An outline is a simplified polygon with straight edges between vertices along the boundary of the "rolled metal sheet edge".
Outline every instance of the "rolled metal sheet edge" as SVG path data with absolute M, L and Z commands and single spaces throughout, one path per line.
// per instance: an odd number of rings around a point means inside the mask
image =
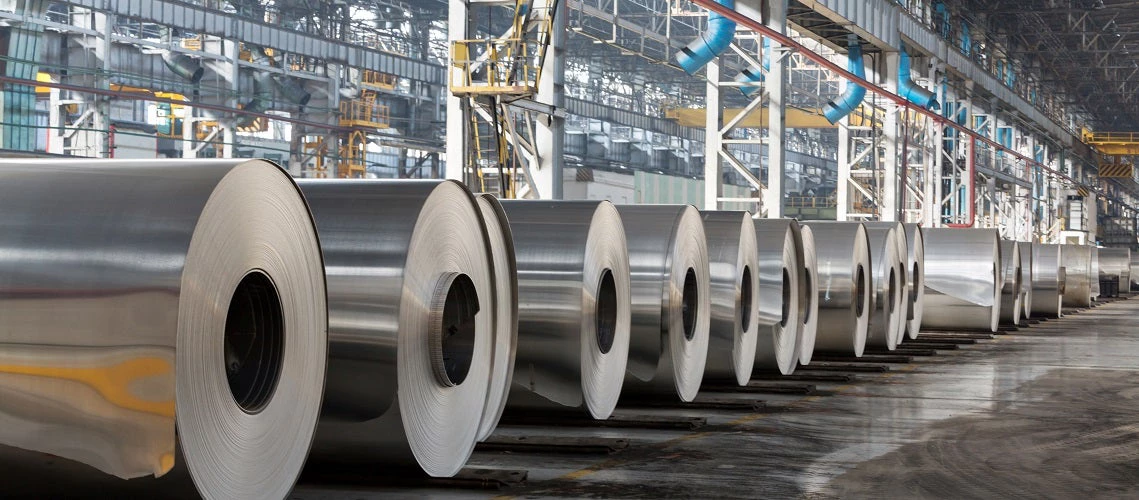
M 1019 323 L 1023 310 L 1021 300 L 1021 270 L 1020 249 L 1016 241 L 1001 240 L 1001 324 L 1014 325 Z
M 704 375 L 707 355 L 710 319 L 709 272 L 707 241 L 701 216 L 695 207 L 688 205 L 617 205 L 628 242 L 632 297 L 631 336 L 625 392 L 651 393 L 674 392 L 682 401 L 689 402 L 695 398 Z
M 567 201 L 501 200 L 513 234 L 518 267 L 519 301 L 518 345 L 512 390 L 507 402 L 508 408 L 577 408 L 597 419 L 605 419 L 610 416 L 622 391 L 630 345 L 631 309 L 630 267 L 624 227 L 616 207 L 608 201 Z
M 517 266 L 512 235 L 507 217 L 495 195 L 483 193 L 476 196 L 480 212 L 486 225 L 491 251 L 494 294 L 495 333 L 486 403 L 480 424 L 478 440 L 483 441 L 489 437 L 501 418 L 512 383 L 517 346 L 518 304 Z
M 776 371 L 785 375 L 793 373 L 798 359 L 798 331 L 801 324 L 800 315 L 801 307 L 799 303 L 800 295 L 799 281 L 803 267 L 799 262 L 797 236 L 790 219 L 754 219 L 753 223 L 756 231 L 759 286 L 759 328 L 757 332 L 756 362 L 754 369 L 758 372 Z
M 313 458 L 324 461 L 355 461 L 380 464 L 417 465 L 429 476 L 454 476 L 466 462 L 476 442 L 487 395 L 495 324 L 491 249 L 484 220 L 472 194 L 457 181 L 411 180 L 313 180 L 298 181 L 310 205 L 320 234 L 329 292 L 329 373 L 324 406 L 313 449 Z
M 267 161 L 139 161 L 78 159 L 0 161 L 0 204 L 6 215 L 0 246 L 10 250 L 0 264 L 0 444 L 52 454 L 122 478 L 164 475 L 175 468 L 184 469 L 203 498 L 285 497 L 292 488 L 306 460 L 320 411 L 327 347 L 325 280 L 317 231 L 304 198 L 286 171 Z M 165 478 L 152 484 L 159 488 L 171 485 Z M 59 204 L 66 206 L 67 217 L 59 217 Z
M 816 259 L 818 275 L 818 327 L 815 344 L 815 352 L 857 357 L 864 350 L 871 308 L 871 292 L 873 288 L 869 238 L 865 226 L 858 222 L 812 221 L 806 224 L 810 228 L 815 239 Z
M 813 234 L 809 226 L 800 226 L 800 235 L 802 240 L 804 279 L 800 287 L 803 291 L 806 299 L 802 321 L 803 329 L 800 333 L 798 345 L 799 349 L 798 361 L 802 365 L 809 365 L 813 356 L 816 340 L 818 324 L 818 293 L 819 287 L 817 271 L 817 260 L 815 242 Z
M 741 386 L 749 383 L 755 362 L 756 334 L 758 327 L 758 306 L 759 288 L 756 237 L 751 212 L 703 211 L 702 215 L 708 244 L 710 293 L 710 324 L 708 353 L 704 380 L 733 379 Z
M 910 295 L 908 301 L 906 331 L 907 337 L 912 340 L 918 338 L 921 328 L 924 311 L 925 283 L 925 246 L 922 226 L 912 223 L 902 225 L 906 228 L 908 250 L 907 255 L 908 260 L 907 277 Z

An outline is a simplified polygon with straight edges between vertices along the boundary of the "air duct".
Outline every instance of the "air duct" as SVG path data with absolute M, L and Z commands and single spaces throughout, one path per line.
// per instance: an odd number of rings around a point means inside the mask
M 837 100 L 828 102 L 824 109 L 824 116 L 833 125 L 851 113 L 860 105 L 866 94 L 866 89 L 852 81 L 848 81 L 844 92 Z M 848 71 L 860 78 L 865 78 L 864 62 L 860 43 L 855 35 L 849 35 L 848 40 Z
M 738 88 L 745 96 L 750 97 L 762 88 L 758 85 L 764 82 L 765 76 L 764 72 L 770 70 L 770 57 L 771 51 L 770 38 L 764 37 L 762 41 L 763 68 L 753 65 L 746 68 L 736 77 L 735 81 L 744 85 Z
M 912 79 L 910 70 L 911 66 L 910 57 L 903 46 L 899 54 L 898 85 L 898 92 L 900 96 L 926 109 L 937 111 L 940 107 L 935 96 L 931 91 L 917 85 Z
M 708 29 L 676 54 L 677 63 L 684 71 L 690 75 L 694 74 L 728 48 L 735 35 L 736 23 L 718 13 L 710 11 L 708 15 Z M 735 0 L 716 0 L 719 4 L 730 9 L 735 9 Z
M 162 59 L 166 67 L 175 74 L 189 81 L 193 84 L 198 84 L 204 75 L 204 69 L 197 60 L 185 54 L 177 53 L 170 51 L 165 51 L 162 55 Z
M 289 101 L 304 108 L 311 99 L 311 94 L 304 89 L 303 85 L 299 82 L 297 78 L 279 74 L 273 75 L 272 79 L 277 85 L 283 96 Z

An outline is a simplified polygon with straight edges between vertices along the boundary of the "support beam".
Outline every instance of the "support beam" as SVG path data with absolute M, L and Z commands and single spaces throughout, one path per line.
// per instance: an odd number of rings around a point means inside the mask
M 716 58 L 706 66 L 706 115 L 704 152 L 704 210 L 719 210 L 718 198 L 722 195 L 722 181 L 720 152 L 722 148 L 722 136 L 719 132 L 722 113 L 719 83 L 720 79 L 720 69 L 719 58 Z
M 786 163 L 786 126 L 784 113 L 789 95 L 787 81 L 787 65 L 786 50 L 773 41 L 771 45 L 770 67 L 765 80 L 768 97 L 768 134 L 767 138 L 768 154 L 767 168 L 768 174 L 763 201 L 763 209 L 767 218 L 782 218 L 784 214 L 783 206 L 785 194 L 784 180 Z M 787 35 L 787 22 L 788 0 L 769 0 L 766 4 L 767 11 L 766 22 L 767 26 L 781 34 Z
M 567 11 L 564 3 L 549 0 L 558 10 L 553 16 L 549 43 L 541 70 L 541 76 L 536 100 L 542 104 L 548 105 L 553 109 L 552 113 L 538 115 L 534 133 L 534 145 L 537 155 L 537 168 L 530 173 L 537 192 L 535 198 L 546 199 L 560 199 L 564 198 L 563 185 L 564 146 L 565 130 L 565 114 L 559 111 L 564 109 L 566 26 Z
M 466 182 L 465 168 L 467 149 L 470 145 L 467 130 L 470 110 L 466 99 L 455 95 L 449 91 L 449 87 L 445 86 L 447 94 L 446 103 L 445 178 L 462 182 Z M 467 0 L 449 0 L 448 31 L 448 41 L 450 46 L 455 40 L 463 40 L 467 38 L 469 33 L 469 5 Z M 452 68 L 452 73 L 460 70 Z M 454 78 L 453 73 L 449 78 Z

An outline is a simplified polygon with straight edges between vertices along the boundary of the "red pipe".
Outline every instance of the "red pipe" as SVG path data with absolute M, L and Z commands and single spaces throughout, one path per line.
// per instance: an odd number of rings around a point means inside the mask
M 967 207 L 968 211 L 967 223 L 963 224 L 947 224 L 946 227 L 955 228 L 972 228 L 975 224 L 975 204 L 976 200 L 975 185 L 975 150 L 976 140 L 969 140 L 968 155 L 966 160 L 968 183 L 968 192 L 969 194 Z
M 746 16 L 737 11 L 724 7 L 712 0 L 690 0 L 708 10 L 721 14 L 737 23 L 776 41 L 782 45 L 796 50 L 809 59 L 845 78 L 849 81 L 862 86 L 890 100 L 907 109 L 912 109 L 934 120 L 935 123 L 947 125 L 1000 151 L 1004 151 L 1031 164 L 1039 165 L 1042 169 L 1077 186 L 1083 186 L 1081 183 L 1061 172 L 1050 168 L 1043 164 L 1004 147 L 998 143 L 938 114 L 920 107 L 913 107 L 909 101 L 863 78 L 857 76 L 821 55 L 814 52 L 787 36 L 764 25 L 759 21 Z M 1094 188 L 1084 186 L 1091 191 L 1102 194 Z

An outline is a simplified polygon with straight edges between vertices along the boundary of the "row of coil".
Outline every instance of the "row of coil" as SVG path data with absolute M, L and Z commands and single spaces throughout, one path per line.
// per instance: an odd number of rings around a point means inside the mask
M 501 201 L 450 181 L 294 180 L 270 162 L 246 161 L 95 162 L 25 161 L 0 164 L 0 356 L 0 445 L 58 455 L 122 478 L 161 476 L 182 469 L 205 498 L 284 498 L 308 462 L 410 466 L 431 476 L 453 476 L 464 466 L 477 442 L 490 436 L 505 411 L 561 411 L 606 420 L 621 400 L 656 399 L 692 401 L 705 384 L 747 384 L 756 373 L 790 374 L 818 353 L 849 356 L 892 350 L 925 330 L 996 329 L 1032 316 L 1058 317 L 1065 307 L 1086 307 L 1097 297 L 1101 271 L 1130 284 L 1131 255 L 1126 251 L 1004 241 L 991 229 L 925 229 L 909 224 L 754 219 L 748 212 L 700 211 L 688 205 L 614 205 L 606 201 Z

